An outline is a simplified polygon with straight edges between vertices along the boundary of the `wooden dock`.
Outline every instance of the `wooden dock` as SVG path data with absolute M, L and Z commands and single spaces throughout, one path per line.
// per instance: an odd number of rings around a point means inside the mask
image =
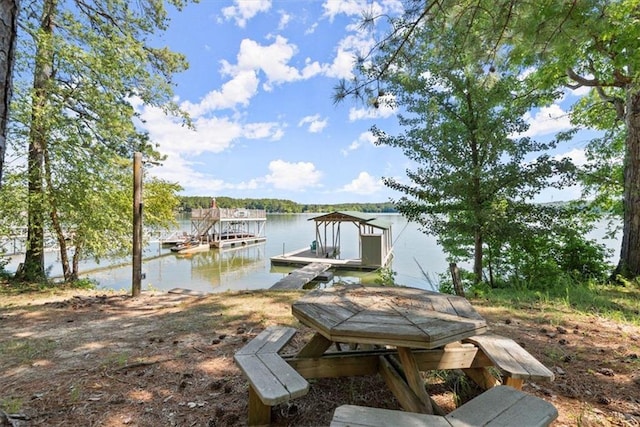
M 275 290 L 283 290 L 302 289 L 304 285 L 310 282 L 333 266 L 331 264 L 325 263 L 315 262 L 293 271 L 273 285 L 270 289 Z

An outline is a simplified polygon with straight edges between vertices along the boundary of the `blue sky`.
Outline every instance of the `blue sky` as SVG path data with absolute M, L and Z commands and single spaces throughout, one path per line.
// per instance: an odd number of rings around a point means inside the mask
M 149 173 L 180 184 L 184 195 L 227 196 L 238 198 L 281 198 L 303 203 L 384 202 L 402 196 L 381 184 L 381 177 L 405 179 L 405 169 L 411 166 L 398 148 L 375 146 L 369 130 L 373 124 L 392 133 L 399 133 L 394 111 L 387 108 L 373 109 L 349 99 L 335 106 L 332 100 L 333 89 L 340 79 L 352 77 L 355 52 L 366 51 L 373 44 L 369 34 L 358 29 L 363 10 L 369 8 L 392 15 L 401 12 L 400 1 L 340 0 L 310 1 L 245 0 L 225 1 L 201 0 L 200 4 L 190 4 L 181 12 L 172 12 L 170 28 L 157 41 L 187 56 L 190 69 L 176 76 L 176 100 L 192 117 L 197 130 L 186 129 L 178 120 L 165 116 L 158 109 L 139 105 L 145 128 L 167 158 L 162 166 L 153 168 Z M 581 93 L 569 92 L 558 103 L 531 113 L 526 119 L 532 124 L 528 134 L 543 139 L 569 127 L 567 109 Z M 567 155 L 583 162 L 586 139 L 580 136 L 553 155 Z M 565 200 L 579 197 L 578 188 L 556 192 L 544 192 L 540 201 Z

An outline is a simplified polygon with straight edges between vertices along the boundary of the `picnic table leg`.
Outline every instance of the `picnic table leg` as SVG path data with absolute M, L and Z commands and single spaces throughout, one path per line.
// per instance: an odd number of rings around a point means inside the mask
M 402 364 L 407 382 L 409 386 L 413 391 L 425 405 L 428 414 L 433 414 L 433 409 L 430 398 L 427 392 L 416 361 L 414 356 L 410 349 L 405 347 L 398 347 L 397 349 L 401 364 Z
M 506 377 L 505 381 L 504 379 L 504 384 L 512 387 L 518 390 L 522 390 L 523 382 L 525 382 L 521 379 L 510 377 Z
M 403 409 L 409 412 L 424 413 L 428 413 L 428 408 L 424 401 L 419 398 L 408 385 L 399 371 L 389 359 L 389 356 L 379 356 L 379 371 L 387 385 L 399 402 Z
M 462 371 L 470 378 L 479 386 L 483 389 L 487 390 L 496 386 L 500 385 L 500 381 L 495 378 L 487 368 L 467 368 Z
M 303 358 L 304 357 L 319 357 L 332 345 L 332 341 L 331 341 L 319 333 L 315 333 L 309 342 L 297 353 L 297 357 Z
M 248 426 L 267 426 L 270 424 L 271 412 L 271 406 L 265 405 L 255 391 L 251 385 L 249 385 L 248 415 Z

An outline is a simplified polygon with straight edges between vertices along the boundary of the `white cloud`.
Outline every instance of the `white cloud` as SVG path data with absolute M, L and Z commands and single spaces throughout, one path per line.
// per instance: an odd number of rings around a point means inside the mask
M 281 138 L 284 132 L 282 128 L 282 124 L 274 122 L 264 122 L 260 123 L 253 123 L 247 124 L 243 126 L 243 131 L 242 136 L 249 139 L 266 139 L 277 140 Z
M 530 126 L 528 130 L 519 136 L 528 136 L 533 137 L 543 135 L 554 134 L 558 132 L 568 130 L 572 128 L 570 120 L 569 114 L 563 110 L 558 104 L 551 104 L 553 105 L 541 108 L 533 115 L 529 112 L 524 115 L 524 119 Z
M 299 191 L 303 190 L 307 187 L 318 187 L 320 178 L 322 177 L 322 173 L 316 169 L 314 164 L 309 162 L 304 162 L 292 163 L 281 160 L 275 160 L 270 162 L 269 166 L 270 174 L 265 177 L 266 182 L 273 185 L 274 188 L 284 190 Z
M 158 144 L 160 152 L 171 154 L 197 155 L 206 152 L 219 153 L 230 147 L 233 140 L 242 136 L 243 132 L 242 125 L 226 117 L 220 118 L 216 117 L 210 118 L 200 117 L 193 120 L 195 130 L 183 125 L 180 119 L 168 116 L 159 108 L 145 106 L 141 111 L 141 118 L 144 122 L 141 126 L 148 131 L 152 142 Z
M 268 11 L 271 7 L 271 0 L 253 0 L 249 1 L 235 0 L 233 6 L 226 7 L 221 10 L 226 20 L 234 20 L 239 27 L 244 28 L 248 20 L 252 18 L 259 13 Z
M 381 180 L 375 178 L 368 173 L 363 171 L 352 181 L 348 184 L 341 188 L 339 191 L 344 192 L 348 192 L 358 194 L 371 194 L 381 190 L 384 186 Z
M 332 21 L 337 15 L 342 14 L 349 16 L 362 16 L 363 12 L 371 12 L 372 15 L 377 16 L 384 14 L 399 14 L 404 10 L 400 0 L 385 0 L 372 2 L 368 0 L 326 0 L 323 4 L 324 11 L 323 16 L 327 17 Z
M 206 94 L 204 98 L 196 104 L 186 101 L 180 105 L 187 112 L 193 117 L 197 117 L 214 110 L 229 108 L 233 108 L 238 105 L 247 105 L 252 97 L 256 95 L 258 87 L 259 81 L 255 71 L 251 70 L 241 70 L 229 81 L 223 84 L 220 91 L 212 91 Z
M 332 63 L 325 67 L 325 73 L 327 77 L 342 79 L 351 79 L 353 76 L 353 68 L 356 61 L 356 56 L 353 54 L 343 49 L 339 49 Z
M 554 159 L 559 160 L 567 157 L 571 159 L 574 164 L 578 166 L 582 166 L 588 163 L 585 151 L 582 149 L 577 149 L 577 148 L 567 152 L 559 154 L 554 156 Z
M 197 172 L 194 168 L 194 163 L 182 158 L 178 155 L 171 155 L 162 166 L 151 168 L 147 173 L 158 178 L 178 183 L 187 190 L 188 195 L 197 195 L 218 193 L 227 190 L 252 190 L 260 187 L 261 183 L 260 179 L 253 179 L 246 182 L 234 183 L 226 182 L 209 173 Z
M 393 105 L 393 99 L 385 97 L 382 97 L 377 108 L 370 106 L 359 108 L 350 107 L 349 116 L 349 120 L 353 122 L 353 121 L 365 119 L 369 119 L 388 118 L 396 114 L 397 110 Z
M 336 55 L 331 63 L 326 68 L 325 74 L 329 77 L 344 79 L 351 79 L 353 76 L 353 69 L 357 56 L 364 57 L 370 52 L 374 45 L 375 41 L 369 32 L 364 31 L 356 25 L 353 30 L 356 34 L 351 34 L 343 38 L 339 43 L 337 47 Z
M 308 28 L 307 29 L 304 33 L 305 35 L 309 35 L 314 33 L 318 26 L 318 24 L 317 22 L 313 24 Z
M 284 29 L 288 24 L 291 20 L 292 16 L 284 11 L 279 11 L 280 16 L 280 20 L 278 26 L 278 30 L 280 31 Z
M 569 95 L 577 97 L 581 97 L 586 95 L 590 93 L 590 91 L 594 88 L 586 86 L 582 86 L 575 89 L 566 88 L 568 90 L 564 92 L 568 95 Z
M 369 144 L 374 145 L 377 139 L 371 131 L 367 131 L 360 134 L 356 140 L 352 141 L 348 148 L 341 151 L 344 156 L 348 155 L 350 151 L 353 151 L 359 148 L 364 144 Z
M 174 182 L 178 182 L 194 194 L 201 190 L 209 193 L 227 189 L 248 189 L 257 188 L 261 180 L 253 180 L 234 184 L 226 183 L 206 173 L 195 171 L 196 162 L 190 160 L 204 153 L 220 153 L 231 148 L 236 140 L 242 138 L 279 140 L 284 133 L 284 125 L 276 122 L 260 122 L 244 124 L 227 117 L 215 117 L 211 118 L 201 117 L 194 119 L 194 129 L 184 126 L 179 119 L 165 115 L 161 109 L 147 106 L 138 106 L 142 121 L 139 125 L 148 131 L 152 143 L 157 144 L 159 152 L 168 156 L 168 160 L 160 168 L 153 168 L 155 176 Z
M 288 43 L 287 39 L 281 36 L 276 36 L 275 41 L 271 45 L 265 46 L 259 44 L 253 40 L 247 39 L 242 40 L 237 58 L 237 64 L 233 65 L 223 60 L 222 73 L 234 76 L 244 71 L 253 71 L 262 70 L 266 76 L 267 81 L 263 86 L 266 90 L 270 90 L 273 85 L 287 82 L 291 82 L 311 77 L 319 72 L 319 69 L 314 73 L 307 72 L 304 76 L 294 67 L 288 65 L 288 63 L 297 52 L 297 47 L 293 44 Z
M 321 115 L 317 114 L 312 116 L 307 116 L 300 120 L 298 124 L 299 127 L 304 126 L 302 125 L 308 124 L 308 131 L 311 133 L 318 133 L 322 131 L 326 127 L 328 123 L 328 119 L 321 120 L 320 116 Z
M 323 3 L 324 14 L 323 15 L 327 17 L 332 21 L 338 14 L 344 14 L 350 16 L 357 15 L 361 15 L 363 11 L 367 10 L 366 7 L 366 2 L 362 0 L 328 0 Z
M 303 79 L 307 79 L 321 73 L 325 67 L 323 67 L 320 63 L 316 61 L 312 62 L 310 58 L 305 59 L 305 66 L 302 70 L 302 75 Z

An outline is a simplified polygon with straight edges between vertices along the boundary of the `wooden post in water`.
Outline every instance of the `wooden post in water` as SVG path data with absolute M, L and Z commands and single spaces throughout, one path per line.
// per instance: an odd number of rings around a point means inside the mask
M 132 281 L 132 296 L 137 297 L 141 294 L 142 264 L 142 212 L 143 208 L 142 199 L 142 153 L 134 152 L 133 171 L 133 236 Z

